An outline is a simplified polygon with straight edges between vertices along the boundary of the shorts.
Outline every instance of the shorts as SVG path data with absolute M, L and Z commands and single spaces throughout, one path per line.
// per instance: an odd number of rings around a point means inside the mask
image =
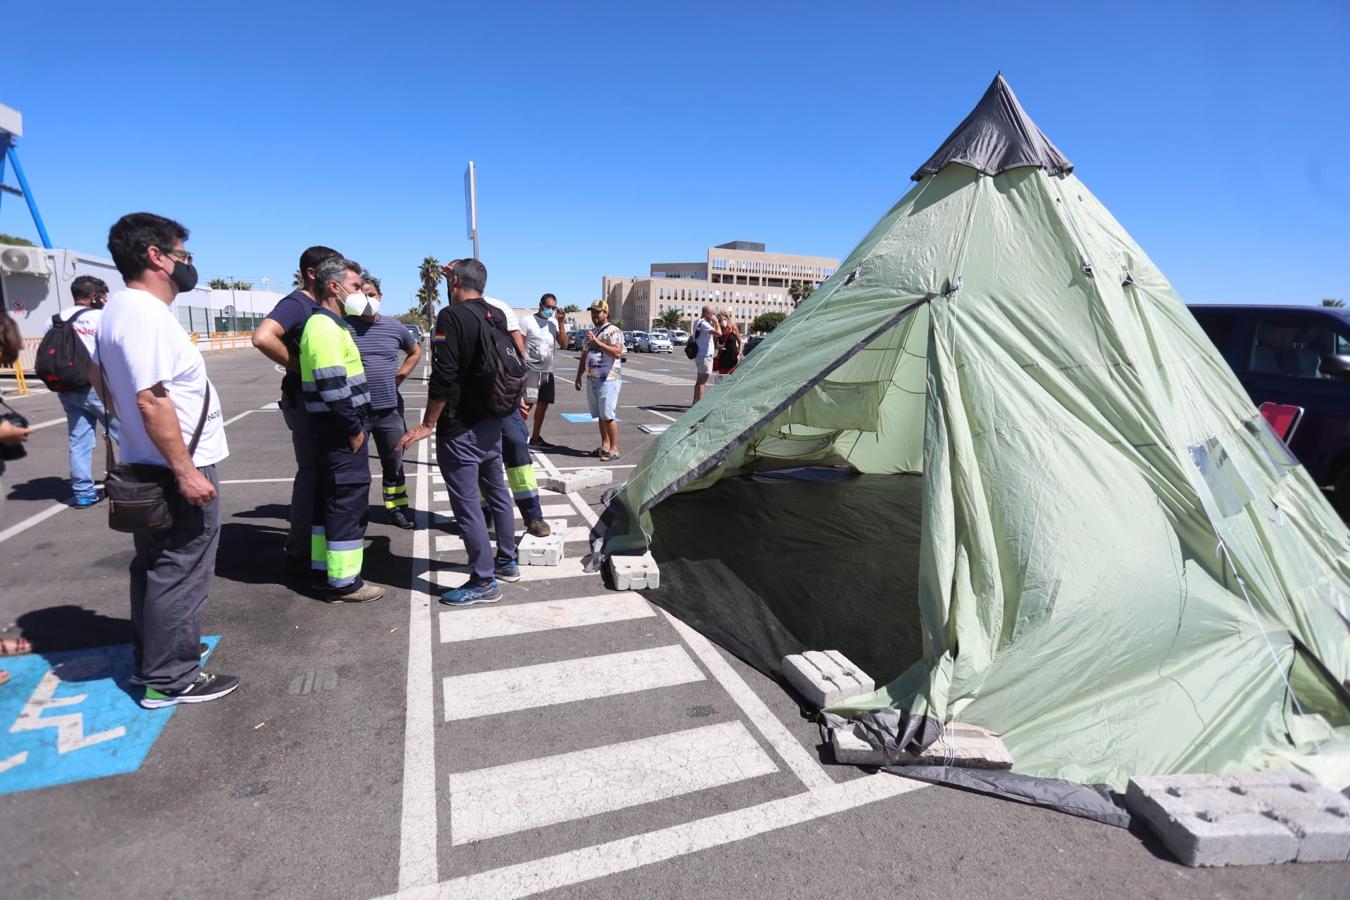
M 587 395 L 590 414 L 594 417 L 605 421 L 617 419 L 616 412 L 620 383 L 620 379 L 599 380 L 587 378 Z
M 696 366 L 696 373 L 701 376 L 705 376 L 710 375 L 712 358 L 707 356 L 699 356 L 694 359 Z
M 554 405 L 556 393 L 554 373 L 550 372 L 544 372 L 528 371 L 526 375 L 525 388 L 525 401 L 530 404 L 541 403 L 547 405 Z

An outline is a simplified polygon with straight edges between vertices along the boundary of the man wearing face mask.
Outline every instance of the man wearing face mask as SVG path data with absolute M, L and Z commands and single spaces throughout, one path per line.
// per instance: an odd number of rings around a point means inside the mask
M 406 430 L 403 399 L 398 389 L 403 380 L 411 373 L 421 358 L 421 348 L 401 322 L 378 313 L 382 297 L 378 279 L 368 273 L 362 273 L 361 288 L 366 298 L 367 309 L 357 316 L 347 310 L 346 322 L 351 328 L 364 368 L 371 401 L 371 410 L 368 416 L 368 431 L 375 444 L 382 467 L 382 498 L 389 522 L 399 528 L 411 529 L 416 526 L 409 513 L 402 454 L 394 447 Z
M 520 323 L 526 346 L 525 360 L 528 367 L 525 396 L 522 406 L 522 418 L 528 420 L 531 407 L 535 411 L 529 446 L 543 450 L 551 449 L 556 446 L 542 438 L 541 429 L 547 410 L 555 401 L 555 384 L 553 370 L 554 347 L 566 349 L 565 332 L 557 322 L 557 300 L 554 294 L 545 292 L 540 299 L 537 312 Z
M 369 463 L 365 443 L 370 397 L 364 368 L 350 328 L 340 314 L 363 315 L 370 305 L 361 288 L 361 267 L 355 262 L 339 257 L 322 260 L 316 268 L 316 296 L 319 306 L 307 321 L 300 338 L 299 357 L 302 395 L 313 443 L 312 450 L 318 468 L 311 542 L 311 566 L 316 576 L 322 576 L 328 602 L 365 602 L 380 599 L 385 589 L 363 581 L 361 575 L 370 479 Z
M 109 418 L 97 392 L 91 385 L 63 389 L 58 395 L 66 416 L 68 428 L 68 452 L 73 494 L 72 505 L 77 508 L 88 508 L 101 500 L 92 476 L 92 459 L 96 441 L 97 426 L 101 422 L 115 441 L 118 433 L 116 421 Z M 70 290 L 75 305 L 57 314 L 63 321 L 68 322 L 92 359 L 100 319 L 109 294 L 108 285 L 101 279 L 86 274 L 73 279 Z
M 107 247 L 127 286 L 110 296 L 99 325 L 89 378 L 119 421 L 121 462 L 171 469 L 178 493 L 172 525 L 164 530 L 134 534 L 135 554 L 130 565 L 131 620 L 133 636 L 133 683 L 145 686 L 141 706 L 155 708 L 215 700 L 237 689 L 239 678 L 202 671 L 201 623 L 216 563 L 221 521 L 216 465 L 228 455 L 220 398 L 208 379 L 202 355 L 191 342 L 170 308 L 177 294 L 194 289 L 198 275 L 184 244 L 189 232 L 178 222 L 145 212 L 123 216 L 110 230 Z

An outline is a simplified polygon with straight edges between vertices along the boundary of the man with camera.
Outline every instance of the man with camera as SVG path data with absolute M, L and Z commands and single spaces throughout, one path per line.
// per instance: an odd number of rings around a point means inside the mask
M 127 286 L 111 295 L 100 320 L 90 379 L 114 416 L 119 417 L 121 463 L 135 465 L 148 481 L 157 471 L 173 484 L 168 491 L 171 522 L 134 533 L 135 555 L 129 568 L 135 682 L 145 686 L 142 707 L 155 708 L 215 700 L 237 689 L 239 678 L 202 671 L 201 623 L 215 567 L 221 522 L 216 465 L 228 455 L 219 396 L 208 379 L 204 361 L 169 307 L 178 293 L 194 289 L 198 275 L 184 244 L 189 231 L 177 222 L 148 212 L 124 215 L 110 230 L 107 247 Z

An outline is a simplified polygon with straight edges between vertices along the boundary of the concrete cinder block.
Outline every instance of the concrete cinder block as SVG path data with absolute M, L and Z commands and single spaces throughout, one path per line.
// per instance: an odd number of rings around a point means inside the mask
M 628 556 L 618 555 L 610 556 L 607 561 L 614 589 L 620 591 L 654 589 L 658 588 L 660 584 L 659 570 L 652 555 L 648 553 L 639 556 Z
M 561 564 L 565 554 L 565 529 L 555 530 L 548 537 L 537 537 L 526 534 L 517 541 L 517 563 L 522 566 L 556 566 Z
M 1350 801 L 1314 782 L 1309 784 L 1270 785 L 1252 788 L 1238 788 L 1260 805 L 1265 813 L 1276 818 L 1299 838 L 1297 862 L 1350 862 Z
M 835 761 L 841 764 L 880 766 L 889 764 L 885 754 L 857 735 L 851 726 L 830 728 L 830 739 Z
M 836 650 L 824 651 L 810 651 L 785 657 L 782 664 L 784 676 L 803 698 L 816 708 L 823 708 L 855 695 L 872 691 L 875 687 L 872 678 Z
M 836 761 L 843 764 L 866 765 L 914 764 L 1002 770 L 1011 769 L 1014 760 L 998 735 L 977 726 L 959 723 L 948 723 L 940 737 L 917 757 L 905 754 L 898 760 L 888 760 L 883 751 L 875 749 L 850 726 L 832 728 L 830 738 Z
M 538 479 L 539 488 L 560 493 L 576 492 L 586 488 L 609 484 L 612 482 L 613 475 L 612 470 L 608 468 L 593 467 L 560 473 L 557 477 L 551 476 L 545 476 Z
M 943 728 L 941 735 L 921 753 L 915 762 L 926 765 L 943 765 L 994 770 L 1007 770 L 1013 768 L 1013 758 L 998 734 L 968 723 L 948 723 Z
M 1285 784 L 1274 783 L 1268 772 L 1247 778 L 1229 775 L 1181 775 L 1131 778 L 1126 793 L 1126 804 L 1132 813 L 1143 819 L 1177 858 L 1189 866 L 1255 865 L 1287 862 L 1302 858 L 1301 847 L 1304 838 L 1286 823 L 1301 809 L 1306 814 L 1301 823 L 1311 837 L 1307 854 L 1310 862 L 1313 855 L 1332 853 L 1336 847 L 1333 831 L 1327 827 L 1337 818 L 1305 800 L 1319 795 L 1320 790 L 1308 790 L 1306 783 L 1293 788 L 1290 775 L 1282 776 Z M 1280 802 L 1290 804 L 1283 818 L 1274 811 L 1267 793 L 1276 792 Z M 1328 819 L 1315 814 L 1323 811 Z

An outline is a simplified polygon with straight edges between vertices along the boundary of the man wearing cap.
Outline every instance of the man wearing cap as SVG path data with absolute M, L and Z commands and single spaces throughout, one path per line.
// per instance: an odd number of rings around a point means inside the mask
M 581 391 L 583 375 L 587 378 L 587 396 L 591 415 L 599 420 L 601 445 L 593 454 L 606 462 L 620 459 L 616 414 L 620 384 L 620 358 L 624 351 L 624 338 L 619 328 L 609 322 L 609 306 L 604 300 L 596 300 L 589 307 L 593 328 L 586 333 L 575 382 L 576 389 Z

